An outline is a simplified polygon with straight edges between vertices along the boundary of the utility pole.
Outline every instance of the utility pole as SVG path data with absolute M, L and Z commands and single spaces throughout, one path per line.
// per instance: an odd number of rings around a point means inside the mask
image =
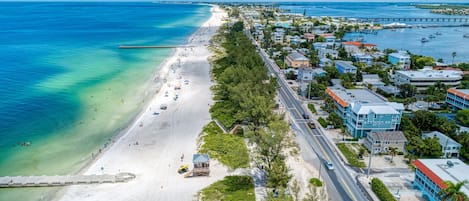
M 370 155 L 369 160 L 368 168 L 367 173 L 367 177 L 368 179 L 370 174 L 371 168 L 371 166 L 372 156 L 374 152 L 374 142 L 373 140 L 371 147 Z

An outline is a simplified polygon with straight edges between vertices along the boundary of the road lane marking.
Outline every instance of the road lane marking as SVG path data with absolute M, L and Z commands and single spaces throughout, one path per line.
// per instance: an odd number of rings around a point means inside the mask
M 346 190 L 347 191 L 350 196 L 351 194 L 352 199 L 356 201 L 358 200 L 352 192 L 348 185 L 346 184 L 345 180 L 342 180 L 344 179 L 340 177 L 340 179 L 339 177 L 341 184 L 342 182 L 342 186 L 345 186 Z

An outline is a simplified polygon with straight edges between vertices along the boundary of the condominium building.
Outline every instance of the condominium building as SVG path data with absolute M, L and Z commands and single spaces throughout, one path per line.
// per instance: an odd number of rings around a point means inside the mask
M 347 73 L 349 73 L 356 74 L 357 68 L 351 63 L 353 62 L 339 60 L 337 61 L 335 61 L 336 68 L 340 74 Z
M 465 163 L 458 159 L 418 159 L 413 162 L 416 169 L 415 174 L 415 178 L 413 184 L 414 188 L 420 190 L 424 199 L 430 201 L 441 201 L 439 194 L 440 190 L 445 188 L 448 186 L 444 182 L 449 181 L 455 184 L 464 181 L 469 181 L 469 166 L 465 164 Z M 467 183 L 459 190 L 469 196 L 469 184 Z
M 423 139 L 427 138 L 431 138 L 435 137 L 438 138 L 439 144 L 441 145 L 442 149 L 443 157 L 449 158 L 452 157 L 459 157 L 459 150 L 463 146 L 448 136 L 442 133 L 437 131 L 421 134 Z
M 403 71 L 396 71 L 393 78 L 396 85 L 409 84 L 417 87 L 417 90 L 426 90 L 428 87 L 433 85 L 439 81 L 446 86 L 454 87 L 459 85 L 462 78 L 462 72 L 458 71 L 448 70 L 434 70 L 426 68 L 421 70 Z
M 395 65 L 399 68 L 404 69 L 409 69 L 411 64 L 411 58 L 409 54 L 405 51 L 399 51 L 396 53 L 392 53 L 388 55 L 388 60 L 391 64 Z
M 364 145 L 370 152 L 371 153 L 375 154 L 384 153 L 388 153 L 391 147 L 396 148 L 398 152 L 405 152 L 405 146 L 407 142 L 407 140 L 402 131 L 386 131 L 384 132 L 372 132 L 368 134 L 365 141 L 364 140 Z
M 447 90 L 446 103 L 454 108 L 459 109 L 469 109 L 469 89 L 461 89 L 451 88 Z
M 352 136 L 360 138 L 366 136 L 369 132 L 388 131 L 394 131 L 399 130 L 402 113 L 404 107 L 402 103 L 389 102 L 383 97 L 378 95 L 367 89 L 339 89 L 327 88 L 326 93 L 333 99 L 335 107 L 335 112 L 342 118 L 347 129 Z
M 306 67 L 310 67 L 310 63 L 308 58 L 301 54 L 297 52 L 294 52 L 286 56 L 285 60 L 285 64 L 288 66 L 295 68 Z

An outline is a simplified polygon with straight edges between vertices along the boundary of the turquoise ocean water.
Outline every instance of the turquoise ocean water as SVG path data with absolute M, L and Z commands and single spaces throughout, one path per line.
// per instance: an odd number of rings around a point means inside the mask
M 25 175 L 57 175 L 75 172 L 85 165 L 91 159 L 91 153 L 95 153 L 113 136 L 126 127 L 157 89 L 152 83 L 152 77 L 157 72 L 159 64 L 172 52 L 168 49 L 118 49 L 118 45 L 162 45 L 185 44 L 189 35 L 193 33 L 210 15 L 210 7 L 206 5 L 138 3 L 54 3 L 0 2 L 0 176 Z M 51 189 L 0 189 L 0 200 L 48 200 Z

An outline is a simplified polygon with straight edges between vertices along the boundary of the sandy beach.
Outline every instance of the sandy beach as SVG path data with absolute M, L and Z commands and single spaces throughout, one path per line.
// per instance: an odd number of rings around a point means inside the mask
M 176 172 L 181 164 L 190 164 L 192 169 L 192 154 L 196 153 L 197 137 L 201 131 L 202 127 L 210 121 L 209 106 L 212 102 L 212 95 L 210 89 L 211 84 L 209 71 L 210 67 L 208 60 L 210 53 L 207 47 L 210 39 L 216 32 L 226 14 L 216 6 L 211 8 L 212 16 L 189 39 L 190 48 L 178 48 L 162 65 L 158 74 L 154 79 L 165 80 L 164 84 L 135 122 L 129 128 L 110 148 L 103 153 L 88 167 L 84 170 L 83 174 L 116 174 L 120 172 L 129 172 L 137 175 L 136 179 L 126 183 L 71 186 L 64 189 L 57 199 L 66 201 L 77 200 L 127 200 L 166 200 L 170 201 L 179 200 L 192 200 L 198 191 L 228 174 L 227 169 L 217 162 L 211 162 L 211 173 L 209 177 L 185 178 Z M 168 105 L 166 110 L 159 109 L 162 104 Z M 185 159 L 180 161 L 183 154 Z M 181 89 L 175 89 L 178 85 Z

